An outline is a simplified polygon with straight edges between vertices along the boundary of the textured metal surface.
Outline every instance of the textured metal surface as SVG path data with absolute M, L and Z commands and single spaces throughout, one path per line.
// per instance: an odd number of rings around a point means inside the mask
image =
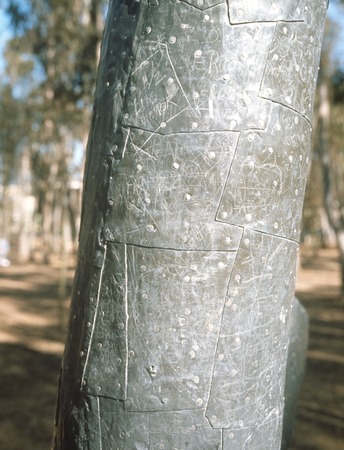
M 248 24 L 244 27 L 233 27 L 229 25 L 227 3 L 222 3 L 203 12 L 198 10 L 183 2 L 178 3 L 177 8 L 175 1 L 166 0 L 162 7 L 152 9 L 144 27 L 141 44 L 138 51 L 130 82 L 131 95 L 127 99 L 125 121 L 126 125 L 166 134 L 171 132 L 221 130 L 242 130 L 249 127 L 263 129 L 266 125 L 271 104 L 258 96 L 262 76 L 275 25 L 271 24 Z
M 225 2 L 227 0 L 182 0 L 180 1 L 184 1 L 189 4 L 201 10 L 205 10 L 209 8 Z
M 273 0 L 229 0 L 229 10 L 231 23 L 243 23 L 265 21 L 303 21 L 305 17 L 305 0 L 286 0 L 277 2 Z
M 290 337 L 288 349 L 285 390 L 284 391 L 285 403 L 283 423 L 282 450 L 288 450 L 292 445 L 293 428 L 295 419 L 297 402 L 306 367 L 306 354 L 308 345 L 309 323 L 307 312 L 298 300 L 294 297 L 290 320 Z
M 63 366 L 54 445 L 56 449 L 168 449 L 275 450 L 281 446 L 285 381 L 301 211 L 308 163 L 311 113 L 326 1 L 170 0 L 116 0 L 111 2 L 104 37 L 87 158 L 78 268 L 75 279 L 69 332 Z
M 208 399 L 214 359 L 229 277 L 234 263 L 235 253 L 221 252 L 179 252 L 160 249 L 139 249 L 134 247 L 129 250 L 128 270 L 131 278 L 128 289 L 132 295 L 129 301 L 129 325 L 128 410 L 140 411 L 177 410 L 204 408 Z
M 268 421 L 278 444 L 281 430 L 281 419 L 283 412 L 283 399 L 279 393 L 283 390 L 287 351 L 289 338 L 287 325 L 293 296 L 293 283 L 295 276 L 295 260 L 297 243 L 269 235 L 246 230 L 244 234 L 230 281 L 222 321 L 212 380 L 212 386 L 206 415 L 214 428 L 230 428 L 239 431 L 239 442 L 233 437 L 233 448 L 240 448 L 242 429 L 247 438 L 250 437 L 252 442 L 260 442 L 266 432 L 264 426 Z M 259 437 L 261 425 L 262 436 Z
M 270 49 L 259 95 L 272 100 L 295 110 L 310 120 L 312 115 L 314 95 L 318 70 L 318 57 L 321 39 L 322 36 L 317 33 L 314 24 L 317 23 L 322 16 L 323 12 L 327 5 L 326 0 L 321 3 L 319 7 L 315 7 L 312 1 L 308 0 L 305 5 L 305 21 L 301 23 L 281 23 L 277 24 Z
M 126 247 L 122 244 L 108 245 L 100 282 L 101 288 L 96 296 L 92 296 L 92 302 L 95 306 L 94 315 L 89 317 L 86 325 L 88 333 L 84 348 L 81 352 L 81 361 L 85 366 L 82 381 L 82 389 L 93 395 L 103 395 L 122 400 L 126 399 L 127 373 L 127 295 Z
M 132 129 L 123 151 L 124 155 L 120 163 L 114 165 L 112 177 L 115 181 L 110 187 L 110 195 L 113 206 L 106 219 L 104 232 L 106 240 L 125 242 L 139 245 L 178 249 L 211 250 L 234 250 L 238 248 L 242 232 L 237 226 L 230 226 L 214 221 L 217 206 L 222 194 L 237 144 L 239 133 L 231 132 L 224 132 L 163 135 Z
M 153 449 L 180 449 L 189 448 L 193 450 L 203 449 L 212 450 L 222 450 L 222 430 L 216 430 L 211 427 L 204 416 L 204 410 L 173 412 L 166 412 L 139 414 L 132 412 L 127 412 L 117 406 L 114 407 L 114 402 L 109 399 L 103 398 L 100 400 L 99 417 L 101 417 L 101 425 L 99 436 L 99 448 L 115 450 L 134 449 L 140 450 Z
M 308 121 L 295 112 L 278 104 L 272 106 L 272 116 L 265 131 L 250 130 L 242 133 L 240 138 L 226 186 L 221 199 L 217 217 L 218 221 L 228 222 L 232 224 L 243 225 L 248 228 L 297 240 L 299 239 L 301 215 L 308 163 L 311 127 Z

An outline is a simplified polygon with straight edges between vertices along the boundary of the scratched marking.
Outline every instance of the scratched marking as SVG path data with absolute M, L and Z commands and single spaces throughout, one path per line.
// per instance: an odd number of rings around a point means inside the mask
M 229 5 L 230 21 L 237 24 L 242 23 L 265 21 L 303 21 L 305 18 L 305 0 L 287 0 L 276 2 L 278 1 L 266 0 L 255 0 L 253 3 L 252 0 L 229 0 Z
M 119 402 L 115 402 L 107 398 L 100 398 L 100 404 L 102 415 L 102 445 L 104 449 L 162 449 L 184 449 L 188 448 L 214 450 L 222 450 L 222 434 L 221 430 L 212 429 L 204 416 L 204 410 L 193 410 L 166 412 L 138 413 L 124 411 Z M 190 444 L 190 437 L 192 434 L 192 447 Z
M 258 433 L 260 424 L 264 425 L 268 421 L 274 421 L 277 428 L 281 428 L 281 420 L 283 412 L 283 399 L 281 394 L 283 390 L 288 342 L 288 324 L 293 294 L 295 277 L 297 244 L 284 239 L 252 231 L 245 230 L 242 241 L 231 277 L 221 326 L 219 342 L 215 358 L 215 365 L 210 396 L 206 415 L 214 427 L 235 429 L 239 430 L 244 428 L 249 431 L 246 437 Z M 255 443 L 262 440 L 255 435 Z
M 222 3 L 203 12 L 196 10 L 186 3 L 178 3 L 167 1 L 163 8 L 155 8 L 146 23 L 130 81 L 131 91 L 127 105 L 128 112 L 125 118 L 126 125 L 166 134 L 174 132 L 220 130 L 242 130 L 249 127 L 261 129 L 265 127 L 270 108 L 270 102 L 258 97 L 264 66 L 275 25 L 271 24 L 249 24 L 244 27 L 233 27 L 228 24 L 227 4 Z
M 94 324 L 89 324 L 90 329 L 93 325 L 94 330 L 89 344 L 88 355 L 84 372 L 82 389 L 89 394 L 107 396 L 118 399 L 125 399 L 126 394 L 127 348 L 127 320 L 126 299 L 127 295 L 126 288 L 126 253 L 124 244 L 108 244 L 107 252 L 102 277 L 98 303 L 94 320 Z
M 125 242 L 139 245 L 187 250 L 237 250 L 241 236 L 241 231 L 238 227 L 214 221 L 216 206 L 219 202 L 224 188 L 226 178 L 234 155 L 239 133 L 229 132 L 178 134 L 165 136 L 133 129 L 132 128 L 123 160 L 114 167 L 112 190 L 109 196 L 113 201 L 113 207 L 107 216 L 105 227 L 105 236 L 107 240 Z
M 101 425 L 102 417 L 100 407 L 100 399 L 97 397 L 88 396 L 86 395 L 83 400 L 83 415 L 84 423 L 92 424 L 92 433 L 83 433 L 79 438 L 78 443 L 84 448 L 92 448 L 102 450 L 102 440 Z
M 266 98 L 282 104 L 297 111 L 311 121 L 320 53 L 321 34 L 315 33 L 314 26 L 314 20 L 318 18 L 319 11 L 314 11 L 319 9 L 322 14 L 326 8 L 325 2 L 318 8 L 314 8 L 314 4 L 310 6 L 307 11 L 307 22 L 298 24 L 278 23 L 268 55 L 267 63 L 259 95 Z
M 295 240 L 299 240 L 301 215 L 308 164 L 308 157 L 310 145 L 311 126 L 303 117 L 293 111 L 278 105 L 274 105 L 270 123 L 265 131 L 248 130 L 241 135 L 236 153 L 222 198 L 217 216 L 217 220 L 272 234 L 286 237 Z
M 213 365 L 213 356 L 216 346 L 226 290 L 236 253 L 232 252 L 187 252 L 159 249 L 150 249 L 128 246 L 128 309 L 129 315 L 128 332 L 129 340 L 128 397 L 130 404 L 127 409 L 133 411 L 142 411 L 175 410 L 205 408 L 206 398 L 209 394 L 210 375 Z
M 109 449 L 113 450 L 136 449 L 150 449 L 150 443 L 149 430 L 150 432 L 149 420 L 149 416 L 145 414 L 132 414 L 124 412 L 123 403 L 107 398 L 100 398 L 100 408 L 102 415 L 101 427 L 102 443 L 101 443 L 104 450 Z
M 149 414 L 150 422 L 150 438 L 151 448 L 178 449 L 192 449 L 222 450 L 222 430 L 212 429 L 205 418 L 204 409 L 197 411 L 193 410 L 189 411 L 158 413 L 153 413 Z M 192 435 L 192 446 L 190 443 L 190 435 Z
M 180 0 L 191 5 L 198 9 L 203 10 L 205 10 L 215 6 L 221 3 L 223 3 L 227 0 Z

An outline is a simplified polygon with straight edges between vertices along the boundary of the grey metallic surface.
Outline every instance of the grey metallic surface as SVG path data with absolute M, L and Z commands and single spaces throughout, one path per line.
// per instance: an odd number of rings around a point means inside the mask
M 99 435 L 99 448 L 104 448 L 113 450 L 122 449 L 135 449 L 139 450 L 154 449 L 176 449 L 189 448 L 193 450 L 203 449 L 212 450 L 222 450 L 222 430 L 216 430 L 211 427 L 204 416 L 204 410 L 194 410 L 162 412 L 154 412 L 143 414 L 125 412 L 124 410 L 115 410 L 112 400 L 105 398 L 100 398 L 100 408 L 98 413 L 101 418 L 101 429 Z
M 275 450 L 281 446 L 286 372 L 301 213 L 309 151 L 311 113 L 326 1 L 173 0 L 116 0 L 111 2 L 103 41 L 91 131 L 88 144 L 78 267 L 74 284 L 70 325 L 62 371 L 54 443 L 54 449 L 168 449 Z
M 315 7 L 314 2 L 310 0 L 305 0 L 305 21 L 300 23 L 278 23 L 274 35 L 270 49 L 260 91 L 260 96 L 267 98 L 293 109 L 305 117 L 310 120 L 312 115 L 314 94 L 316 83 L 318 68 L 318 56 L 322 36 L 318 34 L 314 28 L 314 24 L 321 20 L 323 7 Z M 325 8 L 327 2 L 323 2 Z
M 286 376 L 286 380 L 284 392 L 285 402 L 283 425 L 282 444 L 281 449 L 288 450 L 292 444 L 293 428 L 297 403 L 299 393 L 304 376 L 306 366 L 306 354 L 308 345 L 309 323 L 307 312 L 295 296 L 294 298 L 290 320 L 290 338 L 288 350 Z
M 208 399 L 213 365 L 229 277 L 235 260 L 235 253 L 223 252 L 191 252 L 157 249 L 141 249 L 133 247 L 129 252 L 128 270 L 130 274 L 129 290 L 132 294 L 129 304 L 128 342 L 129 346 L 128 391 L 128 410 L 139 411 L 177 410 L 204 408 Z
M 110 195 L 113 202 L 113 207 L 106 218 L 104 233 L 106 240 L 124 242 L 139 245 L 186 250 L 237 250 L 242 233 L 238 227 L 214 221 L 217 206 L 220 200 L 233 159 L 239 136 L 237 132 L 221 132 L 162 135 L 144 131 L 132 129 L 123 151 L 124 155 L 120 164 L 114 165 L 113 178 L 116 182 L 110 187 Z
M 283 389 L 287 350 L 289 341 L 288 324 L 293 294 L 293 283 L 295 276 L 295 260 L 297 244 L 293 242 L 269 235 L 246 230 L 244 234 L 242 244 L 238 252 L 228 289 L 215 361 L 211 391 L 206 415 L 214 428 L 230 428 L 234 434 L 232 443 L 235 448 L 241 448 L 242 433 L 249 439 L 253 449 L 266 437 L 268 421 L 270 431 L 274 430 L 274 438 L 278 443 L 281 430 L 281 420 L 283 413 L 283 399 L 280 394 Z
M 254 130 L 244 131 L 241 135 L 217 215 L 217 220 L 272 234 L 281 236 L 294 240 L 299 240 L 301 215 L 308 164 L 308 154 L 310 143 L 311 126 L 308 121 L 295 112 L 275 103 L 272 108 L 271 118 L 267 127 L 264 131 Z
M 163 7 L 151 8 L 149 17 L 146 22 L 130 81 L 130 93 L 126 104 L 125 125 L 165 134 L 176 132 L 239 130 L 250 128 L 264 129 L 268 119 L 271 103 L 258 96 L 268 51 L 276 24 L 247 24 L 243 26 L 229 26 L 228 7 L 225 2 L 204 11 L 200 11 L 183 2 L 178 3 L 177 10 L 173 1 L 166 0 Z
M 107 247 L 101 281 L 101 287 L 96 302 L 96 309 L 86 325 L 89 332 L 85 344 L 85 348 L 81 352 L 82 361 L 85 365 L 82 382 L 83 390 L 93 395 L 103 395 L 122 400 L 126 399 L 127 371 L 127 298 L 126 247 L 122 244 L 107 245 Z M 115 330 L 117 339 L 112 338 Z
M 287 0 L 278 2 L 270 0 L 257 0 L 253 1 L 249 0 L 231 0 L 229 3 L 229 7 L 230 21 L 237 24 L 241 23 L 265 21 L 289 21 L 293 22 L 298 21 L 303 21 L 305 17 L 305 0 Z

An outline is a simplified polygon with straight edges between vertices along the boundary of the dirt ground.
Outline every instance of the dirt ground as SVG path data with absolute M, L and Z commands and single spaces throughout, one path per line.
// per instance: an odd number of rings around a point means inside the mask
M 58 375 L 67 319 L 68 301 L 73 275 L 72 267 L 68 271 L 67 294 L 63 301 L 59 299 L 59 283 L 61 272 L 58 265 L 21 265 L 13 264 L 9 267 L 0 267 L 0 450 L 46 450 L 50 448 Z M 344 306 L 339 297 L 340 287 L 337 254 L 335 250 L 320 250 L 316 256 L 309 251 L 303 251 L 301 260 L 303 265 L 299 272 L 297 290 L 298 296 L 308 311 L 310 318 L 310 340 L 306 376 L 301 392 L 298 406 L 293 450 L 344 450 Z
M 344 450 L 344 303 L 340 297 L 340 277 L 336 250 L 320 250 L 315 257 L 309 250 L 302 249 L 302 266 L 298 274 L 297 294 L 308 312 L 310 320 L 310 332 L 306 374 L 299 399 L 294 439 L 295 443 L 293 450 Z

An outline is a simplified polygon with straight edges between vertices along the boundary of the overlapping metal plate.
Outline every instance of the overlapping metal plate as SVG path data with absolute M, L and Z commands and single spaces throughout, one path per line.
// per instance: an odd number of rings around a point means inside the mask
M 235 263 L 228 289 L 217 349 L 211 389 L 206 415 L 214 428 L 228 428 L 234 432 L 244 430 L 246 438 L 251 437 L 252 442 L 259 442 L 262 438 L 259 434 L 260 427 L 269 422 L 274 422 L 273 428 L 281 430 L 281 419 L 283 412 L 283 398 L 279 395 L 284 386 L 284 377 L 289 336 L 288 322 L 293 296 L 293 281 L 295 277 L 295 258 L 298 244 L 288 240 L 262 233 L 246 230 Z
M 235 258 L 235 253 L 225 252 L 178 252 L 173 250 L 153 249 L 142 249 L 130 246 L 128 254 L 129 291 L 128 308 L 129 317 L 128 330 L 129 360 L 128 367 L 128 397 L 127 410 L 134 411 L 182 410 L 204 408 L 208 398 L 214 359 L 228 282 Z
M 234 250 L 238 248 L 242 232 L 238 227 L 220 223 L 214 220 L 233 158 L 239 135 L 235 132 L 224 132 L 163 135 L 132 129 L 123 153 L 124 157 L 118 164 L 114 164 L 113 179 L 109 195 L 113 204 L 106 218 L 104 233 L 106 240 L 124 242 L 139 245 L 166 248 L 208 250 Z
M 255 130 L 244 131 L 241 135 L 233 162 L 216 218 L 220 221 L 244 226 L 248 228 L 295 240 L 299 239 L 301 214 L 308 166 L 308 152 L 310 144 L 311 127 L 308 121 L 292 110 L 277 104 L 273 105 L 272 114 L 267 129 L 263 131 Z
M 204 131 L 213 130 L 242 130 L 249 127 L 263 129 L 266 125 L 271 104 L 258 96 L 261 81 L 267 56 L 275 26 L 274 24 L 248 24 L 244 27 L 233 27 L 229 25 L 227 3 L 222 3 L 202 12 L 183 2 L 179 2 L 177 8 L 175 2 L 165 1 L 163 6 L 154 9 L 146 22 L 130 81 L 130 95 L 127 100 L 125 119 L 125 125 L 161 133 Z
M 268 21 L 284 21 L 282 22 L 291 21 L 304 21 L 305 15 L 305 0 L 286 0 L 282 1 L 268 0 L 228 0 L 230 17 L 231 23 L 236 23 L 236 24 L 253 22 Z
M 278 23 L 274 35 L 268 55 L 265 71 L 259 95 L 272 100 L 295 110 L 308 119 L 311 120 L 318 68 L 321 35 L 317 34 L 314 29 L 314 21 L 318 18 L 314 10 L 314 6 L 311 5 L 308 10 L 313 12 L 306 15 L 308 21 L 301 23 Z
M 143 414 L 131 412 L 126 412 L 114 407 L 114 402 L 109 399 L 103 398 L 100 401 L 99 416 L 100 419 L 99 448 L 110 448 L 114 450 L 135 449 L 139 450 L 156 449 L 193 449 L 222 450 L 222 431 L 213 429 L 204 416 L 204 410 L 179 411 L 163 412 L 154 412 Z

